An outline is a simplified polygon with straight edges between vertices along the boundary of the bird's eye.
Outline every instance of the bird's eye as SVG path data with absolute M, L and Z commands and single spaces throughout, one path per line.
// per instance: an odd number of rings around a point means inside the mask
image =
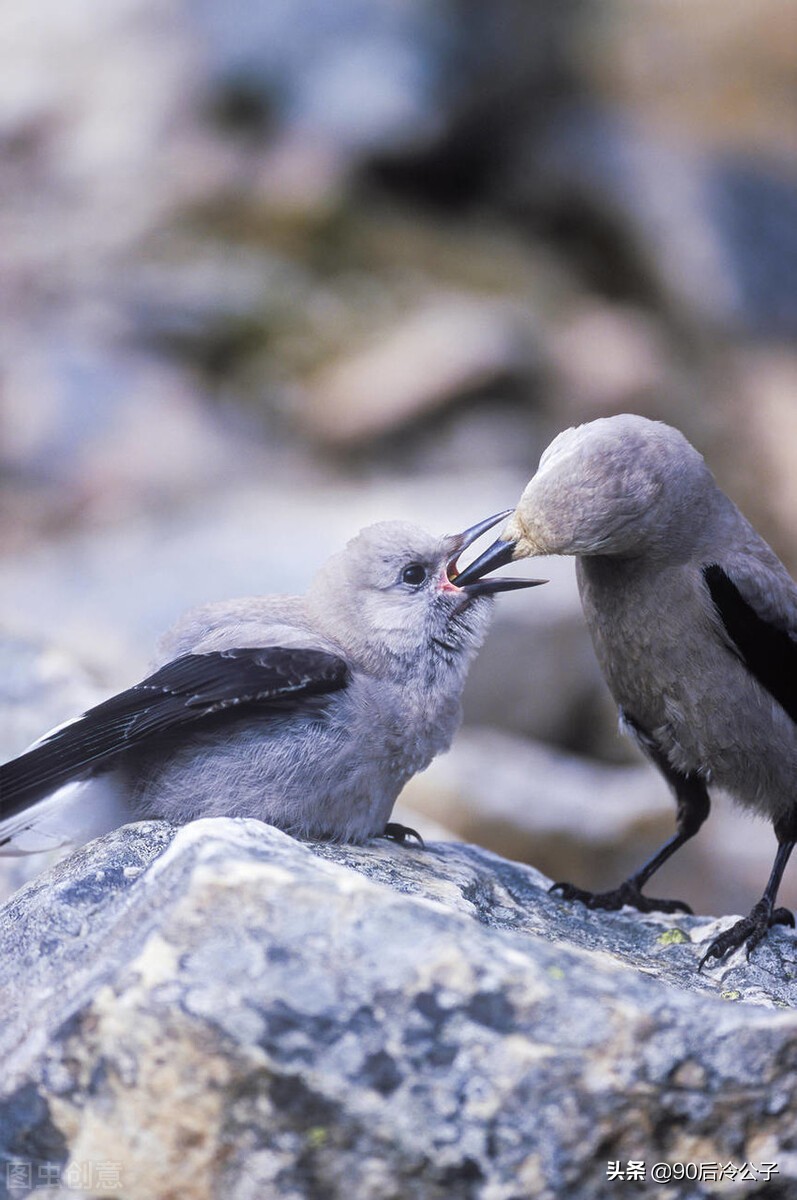
M 402 570 L 401 577 L 401 582 L 409 586 L 415 587 L 419 587 L 426 581 L 428 573 L 426 568 L 421 564 L 415 563 L 409 565 Z

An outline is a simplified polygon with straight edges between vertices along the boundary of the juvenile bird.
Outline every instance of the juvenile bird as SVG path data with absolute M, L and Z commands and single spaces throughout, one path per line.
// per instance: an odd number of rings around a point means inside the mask
M 677 832 L 633 875 L 613 891 L 596 895 L 569 884 L 555 884 L 557 892 L 595 908 L 617 909 L 627 904 L 642 910 L 690 911 L 684 903 L 652 899 L 641 892 L 648 879 L 701 827 L 709 812 L 708 786 L 716 785 L 741 804 L 770 818 L 779 845 L 763 897 L 748 915 L 712 941 L 700 965 L 746 943 L 749 954 L 774 923 L 795 924 L 791 912 L 774 906 L 783 871 L 797 839 L 797 587 L 778 558 L 718 486 L 703 459 L 678 430 L 640 416 L 622 414 L 566 430 L 551 442 L 499 540 L 456 579 L 464 587 L 503 563 L 526 556 L 559 554 L 575 556 L 581 603 L 599 662 L 618 707 L 621 725 L 666 778 L 677 802 Z
M 508 515 L 506 511 L 454 536 L 439 538 L 404 522 L 384 522 L 365 529 L 321 568 L 304 597 L 268 596 L 215 604 L 189 612 L 162 640 L 156 670 L 149 677 L 48 734 L 19 757 L 0 767 L 0 853 L 22 853 L 88 837 L 129 820 L 158 817 L 178 823 L 216 815 L 256 817 L 301 837 L 357 842 L 385 833 L 401 841 L 411 831 L 388 821 L 395 799 L 406 781 L 449 745 L 461 718 L 460 699 L 469 665 L 487 633 L 494 594 L 537 584 L 538 580 L 483 579 L 463 587 L 452 582 L 462 550 Z

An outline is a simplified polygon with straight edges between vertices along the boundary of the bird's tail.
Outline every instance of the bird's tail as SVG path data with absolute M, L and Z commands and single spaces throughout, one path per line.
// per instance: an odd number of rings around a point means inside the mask
M 41 852 L 59 847 L 70 840 L 65 830 L 61 828 L 63 815 L 62 806 L 68 806 L 67 793 L 76 789 L 80 785 L 71 784 L 0 820 L 0 856 L 10 856 Z
M 112 775 L 104 775 L 96 778 L 71 782 L 52 792 L 13 815 L 0 817 L 0 857 L 39 853 L 68 845 L 78 846 L 132 819 L 124 803 L 123 794 Z
M 116 790 L 103 780 L 88 778 L 89 770 L 79 751 L 83 718 L 79 717 L 49 732 L 18 757 L 0 765 L 0 856 L 43 852 L 71 842 L 78 844 L 123 822 Z

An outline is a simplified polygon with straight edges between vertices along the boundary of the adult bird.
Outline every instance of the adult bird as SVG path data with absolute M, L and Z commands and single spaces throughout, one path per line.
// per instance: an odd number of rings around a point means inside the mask
M 530 555 L 575 555 L 581 603 L 597 656 L 619 710 L 621 725 L 661 772 L 675 794 L 678 831 L 640 869 L 613 891 L 596 895 L 569 884 L 554 885 L 561 894 L 595 908 L 616 909 L 628 904 L 642 911 L 691 911 L 682 902 L 651 899 L 641 891 L 650 878 L 702 825 L 709 813 L 709 787 L 715 785 L 773 822 L 778 848 L 764 894 L 749 914 L 713 940 L 702 961 L 719 959 L 746 942 L 749 954 L 774 923 L 795 924 L 791 912 L 774 906 L 782 875 L 797 838 L 797 587 L 778 558 L 717 484 L 702 457 L 679 431 L 662 423 L 627 414 L 594 421 L 561 433 L 549 446 L 498 541 L 457 578 L 464 587 L 503 563 Z
M 494 594 L 544 581 L 484 579 L 462 587 L 452 582 L 462 550 L 509 513 L 501 513 L 455 536 L 437 537 L 403 522 L 384 522 L 365 529 L 321 568 L 305 596 L 264 596 L 213 604 L 190 612 L 163 638 L 153 674 L 48 734 L 19 757 L 0 767 L 0 853 L 32 852 L 67 840 L 76 842 L 129 820 L 158 817 L 181 823 L 210 815 L 257 817 L 299 837 L 359 842 L 383 833 L 401 840 L 411 831 L 388 820 L 402 785 L 449 745 L 461 717 L 460 699 L 469 664 L 486 636 Z

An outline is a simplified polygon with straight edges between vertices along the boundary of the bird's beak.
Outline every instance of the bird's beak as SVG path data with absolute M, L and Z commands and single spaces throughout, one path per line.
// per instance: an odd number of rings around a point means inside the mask
M 458 572 L 457 562 L 461 553 L 484 533 L 509 517 L 514 510 L 508 509 L 482 521 L 456 536 L 456 550 L 447 563 L 447 578 L 452 587 L 466 592 L 468 596 L 491 595 L 500 592 L 538 586 L 548 580 L 507 578 L 488 579 L 482 578 L 491 571 L 511 561 L 517 543 L 498 540 L 462 572 Z

